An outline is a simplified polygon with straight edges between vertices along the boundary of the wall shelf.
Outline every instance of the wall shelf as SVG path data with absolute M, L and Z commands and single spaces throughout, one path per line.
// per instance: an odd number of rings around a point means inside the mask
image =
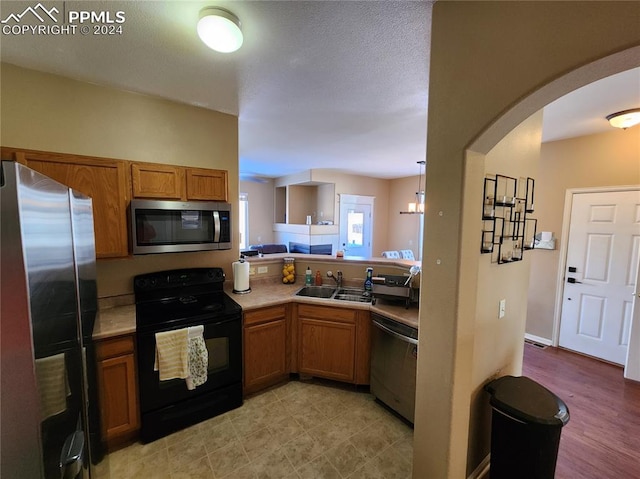
M 504 175 L 492 174 L 486 176 L 484 180 L 483 199 L 481 246 L 480 250 L 481 254 L 491 254 L 492 262 L 499 264 L 521 261 L 525 250 L 534 249 L 537 220 L 527 216 L 534 211 L 533 206 L 535 182 L 533 178 L 522 178 L 518 179 Z

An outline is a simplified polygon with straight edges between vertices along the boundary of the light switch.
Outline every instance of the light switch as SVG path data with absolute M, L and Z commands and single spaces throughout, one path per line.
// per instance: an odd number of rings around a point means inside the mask
M 499 303 L 499 319 L 504 318 L 504 317 L 506 313 L 506 299 L 502 299 Z

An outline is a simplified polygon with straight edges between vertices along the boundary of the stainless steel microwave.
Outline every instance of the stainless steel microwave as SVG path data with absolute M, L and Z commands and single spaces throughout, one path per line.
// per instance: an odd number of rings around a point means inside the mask
M 151 200 L 131 200 L 130 208 L 132 254 L 136 255 L 158 253 L 186 252 L 231 249 L 231 207 L 230 203 L 197 201 L 190 202 Z

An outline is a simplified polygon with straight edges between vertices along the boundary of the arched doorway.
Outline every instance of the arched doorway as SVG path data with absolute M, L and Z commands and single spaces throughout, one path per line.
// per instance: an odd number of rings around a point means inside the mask
M 420 354 L 418 360 L 416 424 L 414 440 L 414 477 L 460 478 L 470 476 L 478 464 L 477 459 L 488 445 L 470 443 L 469 424 L 478 420 L 470 415 L 471 401 L 485 382 L 493 376 L 514 373 L 521 367 L 522 337 L 515 338 L 509 355 L 493 359 L 491 351 L 479 358 L 473 354 L 488 345 L 475 343 L 478 311 L 475 294 L 478 287 L 478 239 L 477 200 L 467 193 L 474 182 L 481 181 L 484 173 L 477 165 L 505 134 L 548 103 L 570 91 L 599 78 L 637 66 L 640 55 L 640 34 L 635 26 L 640 19 L 640 5 L 606 4 L 599 2 L 437 2 L 433 13 L 427 156 L 427 232 L 423 254 L 423 271 L 420 318 Z M 474 360 L 486 363 L 479 374 L 474 373 Z

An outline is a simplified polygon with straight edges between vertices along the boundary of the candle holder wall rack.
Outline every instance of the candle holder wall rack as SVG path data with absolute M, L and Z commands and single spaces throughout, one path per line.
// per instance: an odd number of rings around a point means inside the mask
M 516 262 L 523 260 L 523 252 L 534 248 L 534 242 L 538 220 L 527 216 L 534 212 L 534 196 L 535 182 L 533 178 L 516 178 L 498 174 L 488 174 L 484 180 L 482 221 L 481 254 L 491 254 L 492 262 L 500 264 Z

